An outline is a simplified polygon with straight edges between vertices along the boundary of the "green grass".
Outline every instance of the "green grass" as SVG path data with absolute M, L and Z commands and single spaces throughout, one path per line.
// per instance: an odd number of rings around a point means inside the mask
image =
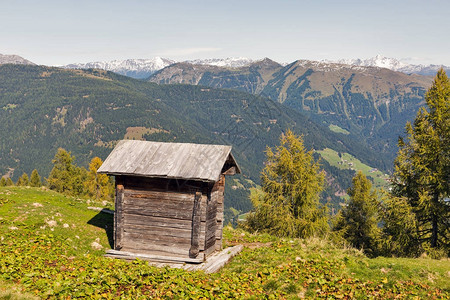
M 39 299 L 39 298 L 23 291 L 23 287 L 19 285 L 15 284 L 7 283 L 1 280 L 0 281 L 0 299 L 3 300 L 35 300 Z
M 331 165 L 340 169 L 349 169 L 358 171 L 359 170 L 363 172 L 366 177 L 372 178 L 375 188 L 387 188 L 388 184 L 387 180 L 389 176 L 374 168 L 363 163 L 358 159 L 348 153 L 341 153 L 341 157 L 339 157 L 339 153 L 331 149 L 327 148 L 326 149 L 317 151 L 322 157 L 325 160 Z
M 350 133 L 350 132 L 336 125 L 332 124 L 330 124 L 329 127 L 330 130 L 337 133 L 341 133 L 347 135 L 351 134 Z
M 108 203 L 95 202 L 91 200 L 66 196 L 43 188 L 17 187 L 12 188 L 0 188 L 0 202 L 7 202 L 0 206 L 0 223 L 2 227 L 12 233 L 17 232 L 21 232 L 21 229 L 30 229 L 37 234 L 51 234 L 58 238 L 65 239 L 68 246 L 68 255 L 76 255 L 94 253 L 98 255 L 104 252 L 101 250 L 95 250 L 90 245 L 95 242 L 99 244 L 104 248 L 109 247 L 112 236 L 112 226 L 107 227 L 108 224 L 112 222 L 112 215 L 101 213 L 87 208 L 90 207 L 113 207 Z M 109 234 L 110 240 L 107 239 Z
M 206 298 L 295 299 L 304 297 L 333 299 L 338 298 L 419 298 L 426 299 L 450 297 L 450 260 L 381 258 L 369 259 L 361 252 L 351 248 L 339 247 L 324 239 L 283 239 L 264 234 L 253 234 L 229 227 L 224 228 L 225 246 L 243 244 L 245 249 L 218 273 L 209 275 L 200 271 L 192 272 L 177 269 L 149 267 L 144 261 L 127 262 L 103 257 L 104 249 L 109 248 L 108 231 L 104 226 L 112 226 L 112 216 L 87 209 L 91 206 L 102 206 L 102 203 L 92 203 L 85 199 L 67 197 L 44 189 L 11 187 L 0 189 L 0 284 L 8 285 L 0 296 L 9 299 L 16 295 L 27 297 L 54 298 L 135 299 Z M 91 244 L 96 241 L 103 246 L 102 250 L 94 250 Z M 51 220 L 56 221 L 56 227 L 48 225 Z

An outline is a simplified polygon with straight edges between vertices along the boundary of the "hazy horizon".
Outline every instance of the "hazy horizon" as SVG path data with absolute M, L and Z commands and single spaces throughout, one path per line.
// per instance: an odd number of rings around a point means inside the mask
M 3 30 L 0 36 L 0 53 L 19 55 L 37 64 L 60 66 L 72 63 L 160 57 L 169 58 L 178 61 L 194 59 L 241 57 L 260 59 L 267 57 L 281 63 L 292 62 L 299 59 L 322 60 L 353 59 L 357 58 L 368 59 L 378 54 L 412 64 L 423 64 L 450 65 L 450 57 L 447 50 L 450 46 L 446 19 L 450 10 L 450 3 L 440 0 L 423 1 L 411 0 L 365 2 L 361 1 L 347 1 L 340 3 L 331 0 L 313 1 L 283 1 L 279 2 L 265 1 L 149 1 L 65 1 L 45 0 L 38 2 L 25 0 L 1 4 L 0 26 Z

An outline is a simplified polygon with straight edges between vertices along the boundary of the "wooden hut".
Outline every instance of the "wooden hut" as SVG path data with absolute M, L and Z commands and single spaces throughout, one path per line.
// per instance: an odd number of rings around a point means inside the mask
M 240 169 L 231 153 L 231 146 L 182 143 L 171 143 L 125 140 L 119 142 L 97 172 L 115 176 L 116 187 L 114 229 L 114 249 L 126 253 L 143 254 L 147 257 L 164 258 L 171 261 L 179 261 L 197 263 L 203 262 L 209 255 L 222 248 L 223 211 L 225 176 L 240 173 Z

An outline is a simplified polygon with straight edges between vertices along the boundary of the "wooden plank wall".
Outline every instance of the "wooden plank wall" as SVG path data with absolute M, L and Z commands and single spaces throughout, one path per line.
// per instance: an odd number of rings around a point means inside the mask
M 146 179 L 135 177 L 122 177 L 123 187 L 121 208 L 122 214 L 121 218 L 122 224 L 115 227 L 123 231 L 120 238 L 121 246 L 120 250 L 139 253 L 184 257 L 188 258 L 192 242 L 193 217 L 195 198 L 195 194 L 199 195 L 200 207 L 199 214 L 200 224 L 198 238 L 199 251 L 202 256 L 207 242 L 205 238 L 205 231 L 207 224 L 207 202 L 208 188 L 204 183 L 158 179 Z
M 207 214 L 207 243 L 205 246 L 205 254 L 206 256 L 217 250 L 222 250 L 222 232 L 223 228 L 224 208 L 224 198 L 225 176 L 221 174 L 219 181 L 216 182 L 211 189 L 210 196 L 210 202 L 208 203 Z M 212 240 L 213 236 L 215 238 Z

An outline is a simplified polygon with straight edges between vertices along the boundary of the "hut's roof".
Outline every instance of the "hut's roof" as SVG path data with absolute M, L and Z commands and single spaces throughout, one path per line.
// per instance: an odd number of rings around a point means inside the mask
M 226 171 L 234 166 L 236 173 L 240 173 L 240 169 L 231 153 L 232 146 L 183 143 L 171 143 L 129 140 L 122 140 L 116 146 L 98 170 L 98 173 L 103 173 L 113 175 L 125 175 L 149 177 L 172 178 L 207 181 L 217 181 L 221 173 Z

